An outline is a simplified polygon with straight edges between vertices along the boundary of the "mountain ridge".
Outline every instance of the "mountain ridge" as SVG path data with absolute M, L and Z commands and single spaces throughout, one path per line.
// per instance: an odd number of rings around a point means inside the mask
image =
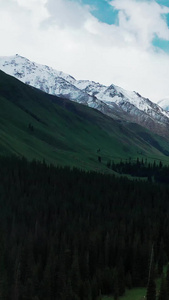
M 142 157 L 153 160 L 156 159 L 169 162 L 169 151 L 168 140 L 162 137 L 153 134 L 139 125 L 123 121 L 118 121 L 111 118 L 98 111 L 66 99 L 47 94 L 38 89 L 27 85 L 1 71 L 0 72 L 0 103 L 1 107 L 0 114 L 0 154 L 4 156 L 13 154 L 26 157 L 29 159 L 45 160 L 50 163 L 75 166 L 84 169 L 98 170 L 107 172 L 106 164 L 108 160 L 116 160 Z M 97 161 L 100 155 L 102 162 Z
M 0 69 L 27 84 L 35 87 L 47 93 L 71 100 L 88 106 L 98 110 L 107 115 L 115 119 L 118 119 L 136 123 L 149 129 L 152 131 L 165 137 L 169 137 L 169 113 L 156 104 L 152 102 L 147 98 L 142 97 L 139 93 L 127 91 L 119 87 L 112 84 L 108 87 L 97 82 L 85 80 L 77 80 L 72 76 L 56 70 L 48 66 L 35 63 L 19 55 L 8 57 L 0 57 Z

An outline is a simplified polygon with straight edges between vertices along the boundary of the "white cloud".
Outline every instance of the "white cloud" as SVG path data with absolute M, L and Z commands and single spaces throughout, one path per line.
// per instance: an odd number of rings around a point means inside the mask
M 46 8 L 47 8 L 50 15 L 50 16 L 47 21 L 47 24 L 52 26 L 56 25 L 62 28 L 70 27 L 75 29 L 83 27 L 84 24 L 88 18 L 90 18 L 89 6 L 84 6 L 80 5 L 80 3 L 68 0 L 48 0 L 46 4 Z
M 115 9 L 120 10 L 119 15 L 119 28 L 124 31 L 124 35 L 130 34 L 135 41 L 137 42 L 140 47 L 146 48 L 150 47 L 153 39 L 156 34 L 160 38 L 167 40 L 169 40 L 169 29 L 165 19 L 163 15 L 169 13 L 169 8 L 167 7 L 161 6 L 154 1 L 150 1 L 148 2 L 144 1 L 126 0 L 112 0 L 111 4 Z
M 47 0 L 16 0 L 20 8 L 22 8 L 26 11 L 29 12 L 30 16 L 29 21 L 30 19 L 32 24 L 33 23 L 35 27 L 35 25 L 39 26 L 39 23 L 49 16 L 47 9 L 45 7 Z
M 98 81 L 105 84 L 109 84 L 113 83 L 130 90 L 135 90 L 154 101 L 169 96 L 169 89 L 167 79 L 169 76 L 169 56 L 161 51 L 156 52 L 151 43 L 155 34 L 164 39 L 169 39 L 169 30 L 165 21 L 164 14 L 169 12 L 169 8 L 163 7 L 154 2 L 150 2 L 129 0 L 115 0 L 110 3 L 119 11 L 119 25 L 110 25 L 100 22 L 91 14 L 89 6 L 85 6 L 72 0 L 0 0 L 1 11 L 0 12 L 0 26 L 1 44 L 0 55 L 11 55 L 18 53 L 40 63 L 47 64 L 72 75 L 79 79 L 88 79 Z

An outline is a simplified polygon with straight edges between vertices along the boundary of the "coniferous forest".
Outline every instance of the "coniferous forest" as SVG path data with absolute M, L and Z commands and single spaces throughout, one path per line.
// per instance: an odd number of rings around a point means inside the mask
M 122 161 L 122 159 L 119 163 L 109 160 L 107 163 L 107 167 L 115 171 L 120 174 L 128 174 L 135 177 L 140 177 L 140 178 L 144 177 L 148 179 L 150 181 L 154 180 L 153 181 L 166 184 L 169 183 L 169 166 L 167 165 L 163 165 L 162 161 L 160 160 L 156 162 L 154 159 L 153 163 L 147 162 L 147 159 L 141 159 L 137 158 L 137 160 L 132 161 L 130 157 L 129 160 Z
M 56 167 L 35 161 L 29 162 L 25 158 L 19 159 L 15 157 L 8 158 L 2 157 L 0 161 L 0 299 L 9 300 L 93 300 L 100 299 L 101 295 L 113 295 L 115 299 L 124 294 L 126 288 L 147 286 L 150 273 L 151 253 L 153 248 L 153 274 L 154 278 L 162 275 L 163 266 L 167 264 L 169 257 L 169 185 L 136 180 L 131 181 L 124 177 L 119 179 L 113 175 L 105 175 L 92 172 L 86 172 L 66 167 Z

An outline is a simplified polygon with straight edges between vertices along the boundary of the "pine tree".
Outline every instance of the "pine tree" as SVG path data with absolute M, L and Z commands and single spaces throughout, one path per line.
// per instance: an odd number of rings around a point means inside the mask
M 117 300 L 119 297 L 119 288 L 118 275 L 116 270 L 115 270 L 113 279 L 114 287 L 113 285 L 114 293 L 114 300 Z
M 155 281 L 153 277 L 153 275 L 151 275 L 147 289 L 147 295 L 146 299 L 149 300 L 156 300 L 156 286 Z
M 166 281 L 164 277 L 164 276 L 163 274 L 161 281 L 160 289 L 159 293 L 158 300 L 168 300 L 166 288 Z
M 118 281 L 119 295 L 122 296 L 125 292 L 125 280 L 124 267 L 122 263 L 122 261 L 121 261 L 118 266 L 117 273 L 118 271 Z
M 168 299 L 169 299 L 169 264 L 167 267 L 166 280 L 166 291 Z
M 79 293 L 80 283 L 80 276 L 79 263 L 78 256 L 76 253 L 74 256 L 72 265 L 71 270 L 71 281 L 72 289 L 75 294 L 78 294 Z
M 149 300 L 156 300 L 156 287 L 154 275 L 155 271 L 154 264 L 154 250 L 152 245 L 151 257 L 150 258 L 149 274 L 148 281 L 147 292 L 146 299 Z
M 126 276 L 126 285 L 128 289 L 131 289 L 132 287 L 132 280 L 130 272 L 128 272 Z

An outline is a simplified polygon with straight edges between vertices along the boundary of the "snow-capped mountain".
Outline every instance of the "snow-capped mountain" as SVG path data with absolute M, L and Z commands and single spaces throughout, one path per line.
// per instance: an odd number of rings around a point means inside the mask
M 164 98 L 166 99 L 163 99 L 157 102 L 159 103 L 156 103 L 164 109 L 164 110 L 169 111 L 169 98 Z
M 115 85 L 106 86 L 92 81 L 84 80 L 77 80 L 71 76 L 60 71 L 55 70 L 48 66 L 42 65 L 32 62 L 26 58 L 18 55 L 10 57 L 0 57 L 0 69 L 8 74 L 13 76 L 27 84 L 40 89 L 44 92 L 66 98 L 89 106 L 98 110 L 107 115 L 117 119 L 131 121 L 139 124 L 157 133 L 165 136 L 169 135 L 168 125 L 169 127 L 169 112 L 165 111 L 158 105 L 143 97 L 139 93 L 127 91 Z

